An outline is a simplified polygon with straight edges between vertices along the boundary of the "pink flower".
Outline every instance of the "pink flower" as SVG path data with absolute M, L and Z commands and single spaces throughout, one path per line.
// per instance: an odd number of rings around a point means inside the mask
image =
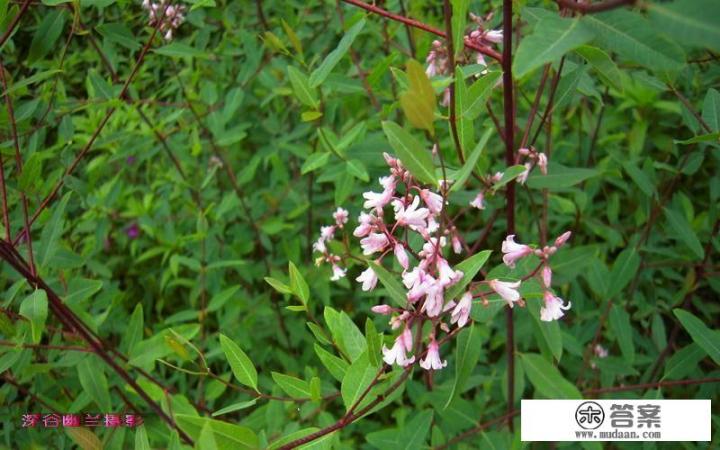
M 443 197 L 436 193 L 432 192 L 428 189 L 422 189 L 420 192 L 420 196 L 430 211 L 434 214 L 439 214 L 442 209 L 443 205 Z
M 514 235 L 508 235 L 502 245 L 502 252 L 504 253 L 503 260 L 506 265 L 510 268 L 514 268 L 516 261 L 533 253 L 532 247 L 522 244 L 514 243 Z
M 426 228 L 426 219 L 429 214 L 429 210 L 426 208 L 418 208 L 420 198 L 416 196 L 411 205 L 405 206 L 399 201 L 394 203 L 395 211 L 395 217 L 399 225 L 408 226 L 414 229 L 414 227 L 419 228 Z
M 338 207 L 336 211 L 333 213 L 333 217 L 336 221 L 336 225 L 340 228 L 342 228 L 345 223 L 347 223 L 349 214 L 348 211 L 340 207 Z
M 466 292 L 461 298 L 455 307 L 451 314 L 451 323 L 457 323 L 458 327 L 462 327 L 467 323 L 471 309 L 472 305 L 472 299 L 473 297 L 471 292 Z
M 471 206 L 481 210 L 485 209 L 484 202 L 484 191 L 479 191 L 474 200 L 470 203 Z
M 483 39 L 490 42 L 495 43 L 502 43 L 503 39 L 503 31 L 501 30 L 489 30 L 484 34 Z
M 379 182 L 385 191 L 390 191 L 394 193 L 396 186 L 396 182 L 397 184 L 395 177 L 391 175 L 383 177 L 379 177 Z M 395 165 L 399 165 L 398 160 L 395 159 Z
M 376 252 L 382 251 L 389 243 L 388 239 L 385 234 L 379 233 L 372 233 L 360 241 L 364 256 L 365 255 L 370 255 Z
M 460 239 L 456 233 L 451 239 L 451 243 L 453 250 L 455 254 L 460 254 L 462 251 L 462 243 Z
M 329 279 L 332 281 L 336 281 L 340 279 L 341 278 L 345 277 L 346 273 L 346 269 L 344 269 L 335 264 L 332 265 L 333 274 L 331 278 Z
M 322 226 L 321 229 L 321 238 L 325 240 L 330 240 L 334 237 L 335 227 L 336 226 Z
M 490 288 L 494 290 L 498 294 L 505 300 L 507 301 L 510 307 L 513 307 L 513 302 L 517 302 L 520 298 L 520 294 L 516 289 L 520 287 L 521 281 L 513 282 L 505 282 L 495 279 L 488 281 Z
M 405 344 L 407 338 L 405 334 L 406 330 L 397 337 L 392 348 L 388 349 L 384 344 L 382 349 L 384 362 L 389 365 L 396 364 L 403 367 L 410 365 L 415 361 L 414 355 L 409 358 L 406 355 L 407 348 Z
M 517 179 L 516 179 L 518 183 L 523 184 L 526 182 L 530 172 L 531 167 L 531 163 L 525 163 L 525 170 L 517 176 Z
M 392 313 L 393 309 L 391 306 L 385 304 L 381 304 L 381 305 L 372 306 L 371 311 L 375 313 L 384 315 L 388 315 Z
M 556 247 L 561 247 L 568 241 L 571 236 L 571 231 L 566 231 L 560 236 L 556 239 L 555 244 Z
M 601 345 L 597 343 L 593 350 L 596 356 L 600 358 L 606 358 L 609 354 L 608 350 Z
M 439 276 L 438 280 L 443 287 L 449 286 L 456 283 L 461 279 L 463 275 L 463 271 L 456 271 L 451 268 L 448 263 L 444 258 L 440 257 L 438 259 L 437 265 Z
M 537 164 L 540 169 L 540 170 L 543 175 L 547 175 L 547 167 L 548 161 L 547 156 L 543 153 L 539 153 L 538 156 L 538 160 Z
M 407 325 L 399 336 L 398 338 L 404 346 L 405 350 L 409 352 L 412 351 L 412 333 L 409 327 Z
M 313 245 L 313 249 L 318 252 L 321 253 L 326 253 L 327 249 L 326 247 L 324 238 L 321 236 Z
M 421 311 L 425 311 L 428 317 L 437 317 L 442 312 L 444 299 L 443 296 L 443 287 L 438 282 L 431 284 L 427 287 L 425 301 Z
M 552 276 L 552 271 L 549 265 L 545 265 L 542 271 L 542 275 L 543 283 L 546 288 L 550 288 L 551 284 Z
M 403 268 L 405 270 L 407 270 L 409 266 L 409 260 L 406 252 L 403 245 L 399 243 L 397 243 L 394 248 L 394 252 L 395 256 L 399 263 Z
M 435 339 L 431 339 L 426 357 L 420 361 L 420 366 L 426 370 L 439 370 L 447 366 L 447 360 L 440 360 L 439 350 L 439 346 Z
M 359 275 L 356 279 L 356 281 L 361 282 L 363 291 L 369 291 L 375 288 L 378 280 L 377 276 L 372 269 L 369 267 Z
M 563 300 L 560 298 L 554 295 L 549 291 L 545 291 L 544 296 L 545 306 L 541 308 L 540 312 L 542 321 L 551 321 L 560 319 L 564 315 L 563 311 L 571 308 L 571 302 L 564 306 Z
M 354 236 L 359 237 L 364 237 L 372 231 L 373 226 L 372 222 L 374 217 L 369 214 L 362 212 L 359 217 L 358 220 L 360 224 L 353 232 Z
M 363 193 L 363 196 L 366 200 L 363 205 L 363 207 L 369 209 L 373 208 L 382 209 L 386 205 L 392 200 L 393 192 L 394 191 L 386 190 L 381 193 L 371 192 L 367 192 Z

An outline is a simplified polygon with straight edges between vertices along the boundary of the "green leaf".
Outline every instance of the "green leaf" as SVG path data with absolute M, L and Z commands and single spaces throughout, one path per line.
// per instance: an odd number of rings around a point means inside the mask
M 222 308 L 230 299 L 234 297 L 240 288 L 240 286 L 236 285 L 228 288 L 218 293 L 213 296 L 208 304 L 207 308 L 207 312 L 213 312 L 218 310 Z
M 466 86 L 461 67 L 457 66 L 455 70 L 455 99 L 456 125 L 460 148 L 464 156 L 474 142 L 474 130 L 473 121 L 462 116 L 462 112 L 468 100 L 468 95 Z
M 142 45 L 135 38 L 129 28 L 122 23 L 105 23 L 95 27 L 96 30 L 108 41 L 116 43 L 131 50 L 138 50 Z
M 613 265 L 610 275 L 610 280 L 612 280 L 608 288 L 607 297 L 612 298 L 622 291 L 635 276 L 640 266 L 641 261 L 636 249 L 634 246 L 630 246 L 621 252 Z
M 608 85 L 620 91 L 623 90 L 621 74 L 620 70 L 610 56 L 604 51 L 596 47 L 588 45 L 584 45 L 574 50 L 581 56 L 595 69 L 602 80 Z
M 126 352 L 127 353 L 132 353 L 133 347 L 142 340 L 143 336 L 144 317 L 143 312 L 143 308 L 141 303 L 137 303 L 131 316 L 123 336 L 122 345 Z
M 337 46 L 312 73 L 309 80 L 310 86 L 314 88 L 318 86 L 323 82 L 349 49 L 354 41 L 365 25 L 365 19 L 361 19 L 347 31 Z
M 720 92 L 713 88 L 710 88 L 706 95 L 703 103 L 702 116 L 703 120 L 707 123 L 711 130 L 717 132 L 712 134 L 715 136 L 714 140 L 717 141 L 718 139 L 717 135 L 720 130 Z
M 306 322 L 306 324 L 313 334 L 316 339 L 321 343 L 327 345 L 331 345 L 330 341 L 325 334 L 321 327 L 311 322 Z
M 310 293 L 308 285 L 304 278 L 300 272 L 297 268 L 293 262 L 289 262 L 289 267 L 290 287 L 295 295 L 299 298 L 303 305 L 307 305 L 310 298 Z
M 381 365 L 381 361 L 380 357 L 381 353 L 381 335 L 377 331 L 373 321 L 368 316 L 365 323 L 365 337 L 367 344 L 369 363 L 377 368 Z
M 346 409 L 350 409 L 359 399 L 362 394 L 370 385 L 375 377 L 379 369 L 371 364 L 370 364 L 367 353 L 364 353 L 352 363 L 348 369 L 341 383 L 341 395 Z
M 649 2 L 647 6 L 650 20 L 656 28 L 684 45 L 690 45 L 720 51 L 720 3 L 714 0 L 678 0 L 671 2 Z
M 278 292 L 282 294 L 293 294 L 292 288 L 281 281 L 271 277 L 265 277 L 264 280 Z
M 192 415 L 180 414 L 175 414 L 175 418 L 178 426 L 190 436 L 194 440 L 198 440 L 203 427 L 208 424 L 212 430 L 214 435 L 216 445 L 219 450 L 250 449 L 255 449 L 259 448 L 259 443 L 257 435 L 249 428 L 242 426 L 235 425 L 221 421 Z
M 63 232 L 64 224 L 64 215 L 66 207 L 72 192 L 67 192 L 63 197 L 60 202 L 53 207 L 53 213 L 50 221 L 43 226 L 41 238 L 42 245 L 39 249 L 37 255 L 37 260 L 42 268 L 48 268 L 48 264 L 58 249 L 58 241 Z
M 415 59 L 409 59 L 406 65 L 406 69 L 409 86 L 408 90 L 400 95 L 400 104 L 404 112 L 410 122 L 414 127 L 427 130 L 432 136 L 434 133 L 434 115 L 436 107 L 436 103 L 435 94 L 430 81 L 423 67 Z
M 285 393 L 294 398 L 310 398 L 310 388 L 307 382 L 298 378 L 276 372 L 270 372 L 273 379 Z
M 135 435 L 135 450 L 151 450 L 148 438 L 146 429 L 144 425 L 142 425 L 136 428 Z
M 402 444 L 394 448 L 406 450 L 412 450 L 426 448 L 426 438 L 431 428 L 433 416 L 433 411 L 429 410 L 423 410 L 425 411 L 418 412 L 413 419 L 409 421 L 401 431 L 398 441 Z
M 454 270 L 459 270 L 463 272 L 463 275 L 460 281 L 448 289 L 445 294 L 445 299 L 453 299 L 461 295 L 466 286 L 470 283 L 486 262 L 492 252 L 491 250 L 484 250 L 473 255 L 454 266 Z
M 610 326 L 618 341 L 622 353 L 626 361 L 631 365 L 634 363 L 635 357 L 635 349 L 632 336 L 632 329 L 629 314 L 619 305 L 615 305 L 610 309 L 609 320 Z
M 705 254 L 703 247 L 698 238 L 691 225 L 682 213 L 679 213 L 669 208 L 665 207 L 663 210 L 666 218 L 670 226 L 674 232 L 673 237 L 676 237 L 687 245 L 695 255 L 697 259 L 703 259 Z
M 546 361 L 540 354 L 521 354 L 520 357 L 523 367 L 530 381 L 539 393 L 546 398 L 553 399 L 581 399 L 582 395 L 577 388 L 563 377 L 557 368 Z
M 464 52 L 464 38 L 469 5 L 470 1 L 468 0 L 452 0 L 451 7 L 452 5 L 452 19 L 451 21 L 452 29 L 453 49 L 454 47 L 456 57 Z
M 323 364 L 334 378 L 342 383 L 342 381 L 350 365 L 344 360 L 328 352 L 317 344 L 314 344 L 314 348 L 317 355 Z
M 214 417 L 222 415 L 251 407 L 255 405 L 257 401 L 257 398 L 251 400 L 235 403 L 212 413 L 212 417 Z
M 175 57 L 186 57 L 208 59 L 208 53 L 202 50 L 197 49 L 189 45 L 178 42 L 173 42 L 161 47 L 153 49 L 154 52 L 164 56 Z
M 36 344 L 40 342 L 44 330 L 48 312 L 48 301 L 46 292 L 41 289 L 37 289 L 23 300 L 20 306 L 19 313 L 30 321 L 32 342 Z
M 698 368 L 698 364 L 706 355 L 705 351 L 696 343 L 693 343 L 677 351 L 668 361 L 665 366 L 665 371 L 663 376 L 663 380 L 678 380 L 686 377 Z
M 301 169 L 301 174 L 304 175 L 325 166 L 329 162 L 330 153 L 324 152 L 317 152 L 311 154 L 305 161 Z
M 670 71 L 679 70 L 683 62 L 683 56 L 682 51 L 676 44 L 661 37 L 647 20 L 638 13 L 624 10 L 618 10 L 597 14 L 587 15 L 582 18 L 596 33 L 599 42 L 602 46 L 644 66 L 653 70 L 665 70 Z
M 318 103 L 316 90 L 310 86 L 307 76 L 294 67 L 288 65 L 287 72 L 293 91 L 298 99 L 301 103 L 314 109 L 317 109 Z
M 398 306 L 403 307 L 407 306 L 407 300 L 406 291 L 398 279 L 385 269 L 385 268 L 373 261 L 368 261 L 368 265 L 374 272 L 383 286 L 385 287 L 390 297 Z
M 709 328 L 696 316 L 682 309 L 677 308 L 673 310 L 674 315 L 679 319 L 683 327 L 690 335 L 694 342 L 698 344 L 716 364 L 720 365 L 720 332 Z
M 396 152 L 398 157 L 406 168 L 421 182 L 435 186 L 438 186 L 438 180 L 435 174 L 435 170 L 430 151 L 426 149 L 418 140 L 394 122 L 388 121 L 383 121 L 382 126 L 389 143 Z
M 7 91 L 4 91 L 4 95 L 10 95 L 17 91 L 19 91 L 23 88 L 30 85 L 43 81 L 51 77 L 56 74 L 63 72 L 62 70 L 56 69 L 51 69 L 53 70 L 42 71 L 21 80 L 16 83 L 14 83 L 9 87 Z
M 599 175 L 599 171 L 594 169 L 576 168 L 570 168 L 552 162 L 548 166 L 548 175 L 539 174 L 539 171 L 535 171 L 528 177 L 527 186 L 533 189 L 543 189 L 556 190 L 568 188 L 580 183 L 589 178 Z
M 655 193 L 655 187 L 645 172 L 636 166 L 633 162 L 628 160 L 622 163 L 623 167 L 628 174 L 643 193 L 649 197 L 653 197 Z
M 349 160 L 346 164 L 347 173 L 355 177 L 364 182 L 369 182 L 370 179 L 367 170 L 362 162 L 358 160 Z
M 472 120 L 476 118 L 485 110 L 486 102 L 496 85 L 502 75 L 501 71 L 491 71 L 481 77 L 470 86 L 467 92 L 467 100 L 463 102 L 463 107 L 461 111 L 461 116 Z
M 516 77 L 521 78 L 535 69 L 543 65 L 557 60 L 569 51 L 582 45 L 593 39 L 594 35 L 592 29 L 579 19 L 567 19 L 559 17 L 540 19 L 531 34 L 522 39 L 513 60 L 513 73 Z
M 352 361 L 356 360 L 362 354 L 366 351 L 367 347 L 364 335 L 362 333 L 349 316 L 343 310 L 337 317 L 337 328 L 333 332 L 334 337 L 335 335 L 339 346 L 345 351 Z
M 476 329 L 474 323 L 471 323 L 466 329 L 461 331 L 458 336 L 455 351 L 455 376 L 450 394 L 443 408 L 447 408 L 450 404 L 462 391 L 467 380 L 476 366 L 482 352 L 483 348 L 482 336 L 480 331 Z
M 90 428 L 82 427 L 63 427 L 64 430 L 78 446 L 81 450 L 103 450 L 103 444 L 99 438 Z
M 528 308 L 533 318 L 535 325 L 540 333 L 545 343 L 552 354 L 556 361 L 560 361 L 562 356 L 563 348 L 562 336 L 559 321 L 555 320 L 551 321 L 542 321 L 540 318 L 540 310 L 542 306 L 542 301 L 539 299 L 534 299 L 529 301 Z
M 20 189 L 25 192 L 31 191 L 37 182 L 41 175 L 43 162 L 41 153 L 35 152 L 25 162 L 22 168 L 18 182 Z
M 77 367 L 80 384 L 88 395 L 102 411 L 112 411 L 112 407 L 109 392 L 107 381 L 103 369 L 95 355 L 89 355 L 79 363 Z
M 472 173 L 476 166 L 477 162 L 488 142 L 494 130 L 492 128 L 488 128 L 482 136 L 470 155 L 466 160 L 463 166 L 455 175 L 455 180 L 451 187 L 450 192 L 456 191 L 462 188 Z
M 252 362 L 239 346 L 229 338 L 220 333 L 220 341 L 221 347 L 230 365 L 235 378 L 242 384 L 250 387 L 257 391 L 257 372 Z
M 267 447 L 267 450 L 275 450 L 295 440 L 300 439 L 318 431 L 320 428 L 310 427 L 292 432 L 273 442 Z M 302 445 L 296 448 L 303 450 L 331 450 L 333 447 L 334 437 L 337 432 L 333 432 L 325 435 L 306 444 Z
M 65 21 L 64 9 L 60 8 L 55 8 L 46 13 L 42 21 L 36 31 L 30 44 L 27 63 L 31 65 L 35 62 L 42 59 L 57 43 L 64 27 Z

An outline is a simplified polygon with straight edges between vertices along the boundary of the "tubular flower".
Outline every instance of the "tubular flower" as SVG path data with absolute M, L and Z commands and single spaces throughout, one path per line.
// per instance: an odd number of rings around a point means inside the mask
M 394 254 L 399 263 L 403 268 L 405 270 L 407 270 L 409 266 L 409 260 L 406 252 L 403 245 L 401 243 L 397 243 L 394 248 Z
M 495 279 L 488 281 L 489 286 L 492 289 L 505 300 L 506 300 L 510 307 L 513 307 L 513 303 L 518 301 L 520 299 L 520 295 L 516 288 L 520 288 L 521 281 L 511 282 L 505 282 Z
M 473 297 L 471 292 L 466 292 L 455 306 L 451 314 L 451 323 L 453 324 L 457 323 L 458 327 L 462 327 L 465 326 L 468 320 L 472 305 L 472 299 Z
M 481 210 L 485 209 L 484 200 L 484 192 L 480 191 L 476 196 L 473 201 L 470 202 L 470 206 L 474 207 Z
M 564 310 L 570 309 L 571 305 L 570 301 L 565 306 L 562 299 L 554 295 L 549 291 L 545 291 L 544 296 L 545 306 L 541 308 L 540 312 L 542 321 L 550 321 L 557 320 L 564 316 Z
M 551 284 L 552 276 L 552 271 L 549 265 L 545 265 L 542 271 L 542 275 L 543 283 L 546 288 L 550 288 Z
M 516 261 L 533 253 L 532 248 L 527 245 L 521 244 L 514 242 L 515 235 L 508 235 L 503 243 L 502 242 L 503 262 L 510 268 L 514 268 Z
M 436 340 L 433 338 L 429 344 L 427 354 L 425 358 L 420 360 L 420 366 L 426 370 L 439 370 L 447 366 L 447 360 L 440 360 L 439 350 L 439 346 Z
M 434 214 L 439 214 L 442 209 L 443 205 L 443 197 L 436 193 L 432 192 L 428 189 L 422 189 L 420 192 L 420 196 L 425 204 L 427 205 L 429 210 Z
M 346 269 L 342 268 L 339 266 L 335 264 L 332 265 L 333 274 L 331 278 L 329 279 L 332 281 L 336 281 L 340 279 L 341 278 L 345 277 L 346 273 Z
M 359 275 L 356 279 L 356 281 L 361 282 L 363 291 L 369 291 L 375 288 L 378 280 L 377 276 L 372 269 L 369 267 Z
M 389 243 L 388 239 L 386 235 L 381 233 L 372 233 L 360 241 L 364 256 L 365 255 L 370 255 L 376 252 L 381 251 L 386 247 Z
M 408 347 L 406 346 L 406 342 L 408 339 L 406 332 L 408 332 L 407 327 L 406 330 L 397 337 L 392 348 L 388 349 L 384 344 L 382 349 L 384 362 L 389 365 L 396 364 L 400 366 L 405 367 L 413 363 L 415 359 L 414 355 L 408 358 L 406 355 L 406 351 L 408 351 Z
M 362 211 L 358 219 L 359 225 L 354 229 L 353 235 L 357 237 L 363 237 L 370 233 L 373 228 L 373 216 Z
M 382 305 L 376 305 L 371 308 L 372 312 L 379 314 L 386 315 L 392 314 L 393 308 L 388 305 L 384 304 L 380 304 Z
M 395 217 L 399 225 L 408 226 L 413 229 L 418 228 L 426 228 L 427 224 L 426 219 L 430 213 L 427 208 L 418 208 L 419 204 L 419 197 L 415 197 L 412 203 L 408 206 L 404 206 L 402 202 L 398 201 L 394 203 L 395 211 Z
M 556 239 L 555 244 L 556 247 L 561 247 L 568 241 L 571 236 L 571 231 L 566 231 Z
M 338 207 L 336 211 L 333 213 L 333 217 L 336 222 L 336 224 L 339 228 L 343 228 L 344 224 L 346 224 L 347 223 L 349 214 L 348 211 L 340 207 Z

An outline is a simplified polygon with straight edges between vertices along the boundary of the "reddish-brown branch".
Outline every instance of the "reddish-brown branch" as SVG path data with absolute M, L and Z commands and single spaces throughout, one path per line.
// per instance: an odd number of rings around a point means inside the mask
M 422 22 L 399 15 L 370 4 L 357 0 L 341 0 L 344 2 L 361 8 L 384 17 L 425 31 L 447 39 L 453 39 L 449 37 L 441 30 L 433 27 Z M 488 47 L 482 46 L 467 42 L 464 43 L 465 47 L 474 50 L 491 57 L 499 62 L 502 62 L 502 56 L 496 51 Z
M 24 14 L 25 14 L 31 3 L 31 0 L 25 0 L 20 9 L 18 13 L 13 19 L 9 25 L 7 29 L 0 39 L 0 49 L 6 41 L 13 33 L 15 28 Z
M 606 0 L 602 2 L 596 3 L 576 2 L 572 0 L 556 0 L 559 6 L 575 11 L 583 13 L 593 13 L 605 11 L 628 5 L 634 4 L 637 0 Z
M 614 392 L 621 392 L 642 389 L 650 389 L 674 386 L 703 384 L 710 383 L 720 383 L 720 378 L 704 378 L 702 379 L 678 380 L 660 381 L 660 382 L 636 384 L 635 385 L 619 386 L 600 388 L 596 388 L 583 391 L 583 394 L 598 394 Z

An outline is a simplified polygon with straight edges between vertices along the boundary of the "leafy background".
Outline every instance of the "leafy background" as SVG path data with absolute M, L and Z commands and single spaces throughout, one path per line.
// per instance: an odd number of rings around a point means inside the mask
M 405 71 L 408 58 L 423 62 L 435 36 L 345 4 L 323 1 L 189 2 L 187 18 L 170 43 L 154 32 L 140 3 L 108 0 L 20 2 L 0 1 L 4 82 L 1 147 L 10 229 L 17 253 L 3 240 L 0 370 L 3 448 L 182 448 L 185 443 L 150 404 L 160 407 L 199 448 L 275 447 L 337 422 L 378 372 L 380 338 L 391 343 L 391 328 L 369 308 L 386 300 L 386 289 L 364 293 L 353 280 L 364 267 L 351 266 L 346 279 L 330 283 L 328 267 L 315 267 L 310 245 L 337 205 L 350 209 L 352 224 L 360 209 L 361 196 L 385 170 L 382 152 L 394 150 L 380 123 L 388 120 L 403 124 L 423 153 L 433 145 L 417 127 L 436 133 L 451 173 L 463 168 L 454 151 L 445 107 L 429 117 L 401 95 L 412 88 Z M 513 1 L 521 38 L 514 58 L 518 127 L 525 126 L 546 63 L 549 75 L 538 111 L 551 113 L 537 131 L 536 148 L 551 152 L 550 175 L 533 174 L 525 186 L 518 186 L 517 231 L 525 243 L 573 230 L 571 245 L 552 258 L 559 292 L 574 305 L 558 324 L 538 321 L 539 296 L 527 287 L 528 308 L 515 313 L 515 408 L 521 398 L 718 398 L 720 343 L 718 324 L 718 135 L 720 131 L 719 4 L 711 0 L 676 0 L 572 18 L 550 1 Z M 404 381 L 401 370 L 387 371 L 365 403 L 396 382 L 399 387 L 366 416 L 306 448 L 521 448 L 518 417 L 513 432 L 507 426 L 506 324 L 497 308 L 473 308 L 475 323 L 441 348 L 449 367 L 428 377 L 416 370 Z M 501 139 L 484 104 L 502 118 L 502 88 L 491 89 L 501 67 L 492 62 L 489 74 L 475 82 L 478 66 L 466 65 L 457 73 L 469 86 L 457 94 L 461 107 L 465 148 L 473 148 L 490 129 L 469 169 L 479 175 L 505 169 Z M 139 428 L 55 430 L 19 428 L 22 413 L 31 412 L 140 411 L 146 424 Z M 467 240 L 494 251 L 487 266 L 500 266 L 499 247 L 505 236 L 504 197 L 489 197 L 486 210 L 463 213 L 458 223 Z M 381 7 L 444 29 L 442 1 L 386 2 Z M 499 28 L 501 2 L 455 1 L 455 11 L 496 12 L 490 24 Z M 471 177 L 449 198 L 451 211 L 462 211 L 480 186 Z M 22 238 L 25 201 L 32 220 L 32 243 L 38 279 L 27 270 L 27 240 Z M 67 310 L 86 325 L 86 334 L 59 319 Z M 437 98 L 452 79 L 442 76 L 432 79 Z M 718 414 L 714 405 L 712 445 L 717 444 Z M 678 444 L 644 443 L 643 448 L 678 448 Z M 599 343 L 610 355 L 599 359 L 592 351 Z M 14 164 L 17 139 L 22 169 Z M 612 448 L 635 447 L 630 443 L 613 443 Z

